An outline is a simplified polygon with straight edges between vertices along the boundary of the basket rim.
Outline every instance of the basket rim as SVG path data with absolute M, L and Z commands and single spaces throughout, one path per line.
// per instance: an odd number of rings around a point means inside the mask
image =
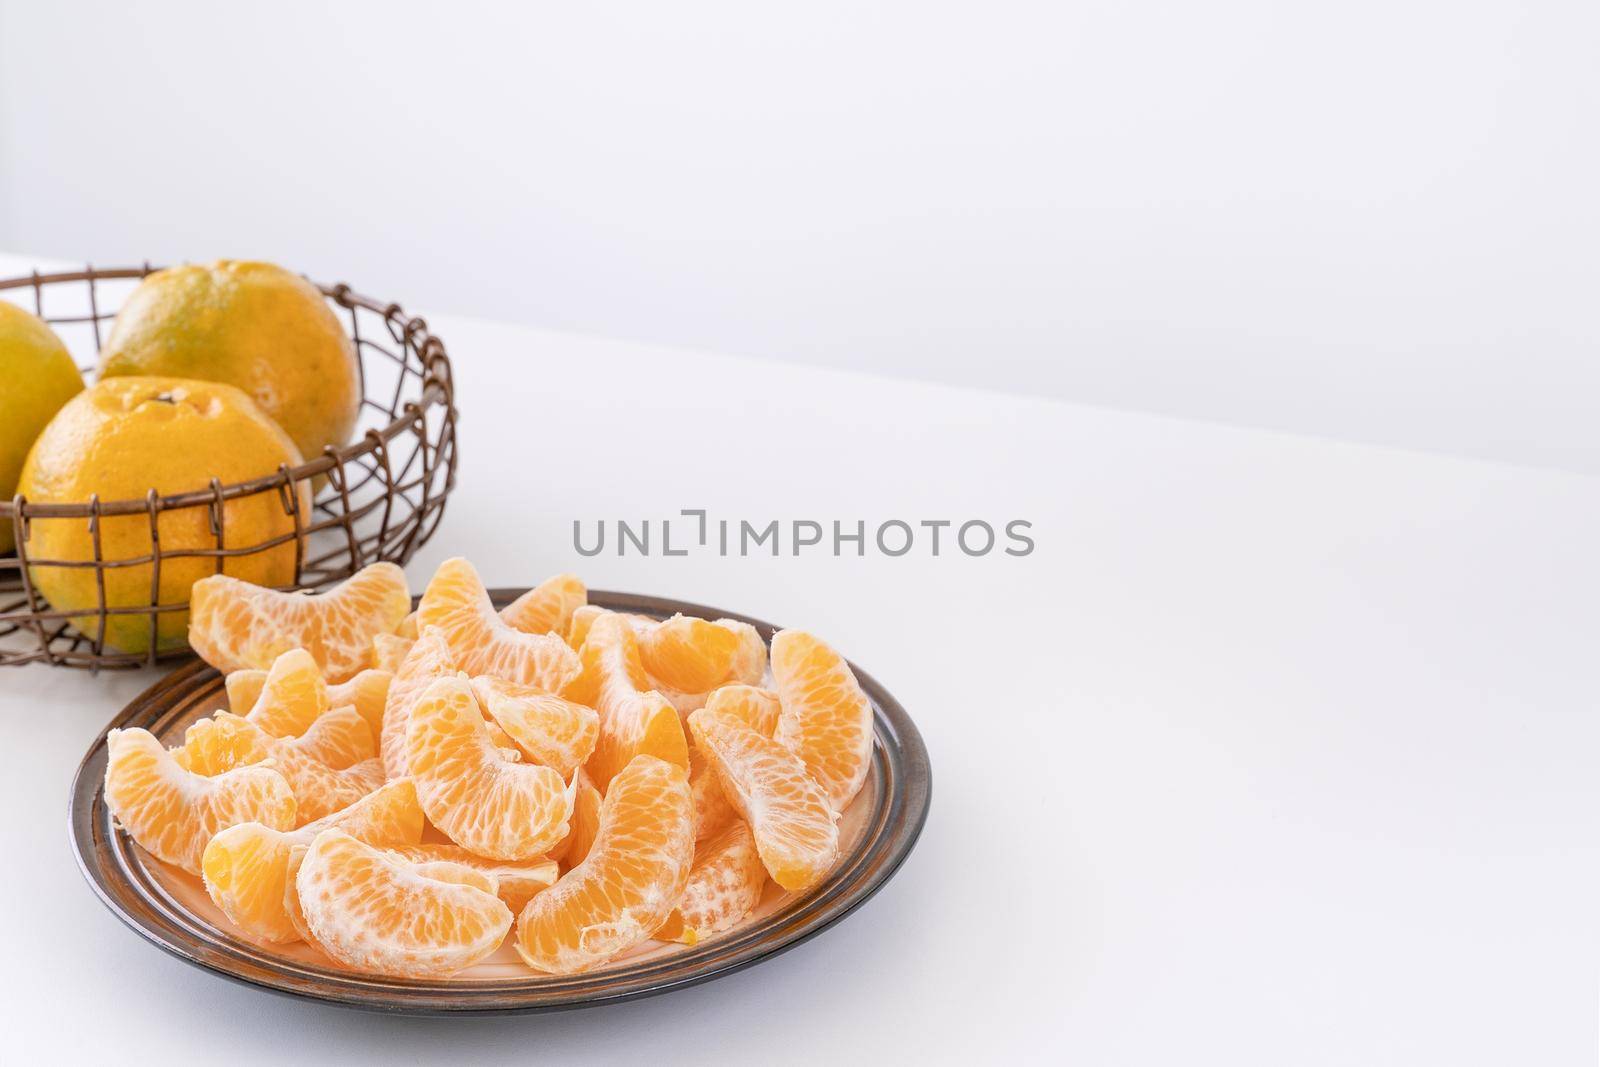
M 374 453 L 401 434 L 435 404 L 453 408 L 453 374 L 442 340 L 429 332 L 424 318 L 407 314 L 397 302 L 383 302 L 356 292 L 347 283 L 324 284 L 308 278 L 324 297 L 347 309 L 360 308 L 376 313 L 402 331 L 396 339 L 414 346 L 425 368 L 420 396 L 402 406 L 401 413 L 385 426 L 368 429 L 362 436 L 343 446 L 326 445 L 321 455 L 295 466 L 281 465 L 275 473 L 244 482 L 222 483 L 216 480 L 207 488 L 166 495 L 155 494 L 153 487 L 144 497 L 102 501 L 96 498 L 81 502 L 40 504 L 28 502 L 20 492 L 8 500 L 0 498 L 0 519 L 85 518 L 149 513 L 153 510 L 189 508 L 260 493 L 276 488 L 286 492 L 289 486 L 325 474 L 355 458 Z M 39 287 L 54 283 L 143 278 L 163 268 L 146 262 L 140 267 L 97 268 L 87 264 L 83 270 L 46 272 L 0 278 L 0 291 Z

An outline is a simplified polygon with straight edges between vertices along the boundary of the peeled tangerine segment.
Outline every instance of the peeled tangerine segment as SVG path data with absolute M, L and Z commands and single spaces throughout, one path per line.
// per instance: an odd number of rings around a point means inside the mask
M 293 891 L 288 862 L 293 849 L 307 847 L 323 829 L 338 828 L 371 845 L 389 848 L 413 847 L 420 841 L 424 819 L 412 782 L 401 780 L 384 786 L 346 808 L 299 829 L 285 832 L 254 821 L 231 826 L 214 835 L 204 849 L 201 872 L 208 895 L 233 924 L 251 938 L 270 943 L 291 942 L 303 936 L 297 929 L 286 905 L 286 895 Z
M 731 684 L 757 685 L 764 679 L 767 663 L 766 648 L 754 626 L 731 619 L 720 619 L 713 622 L 677 615 L 668 620 L 636 628 L 642 663 L 654 687 L 685 715 L 703 706 L 712 690 Z
M 767 874 L 748 824 L 737 818 L 712 839 L 698 845 L 693 865 L 675 916 L 669 917 L 666 929 L 657 932 L 658 937 L 690 943 L 730 928 L 748 915 L 759 902 L 767 880 Z
M 649 754 L 688 770 L 688 749 L 680 717 L 672 705 L 658 693 L 651 690 L 638 654 L 637 640 L 628 620 L 622 615 L 607 614 L 595 619 L 582 649 L 584 677 L 593 682 L 599 718 L 599 737 L 594 751 L 585 766 L 599 791 L 606 793 L 610 780 L 638 755 Z
M 430 581 L 419 604 L 417 619 L 420 632 L 436 626 L 446 641 L 459 669 L 471 675 L 492 675 L 557 693 L 580 673 L 578 656 L 557 635 L 524 633 L 511 627 L 495 612 L 487 592 L 473 566 L 458 556 L 442 563 Z
M 834 863 L 840 847 L 835 814 L 823 789 L 808 776 L 805 766 L 787 748 L 737 720 L 702 709 L 690 715 L 689 723 L 695 742 L 715 770 L 727 800 L 751 828 L 761 860 L 773 879 L 786 890 L 802 890 L 816 883 Z
M 321 671 L 311 654 L 303 649 L 295 648 L 284 652 L 274 660 L 264 680 L 260 693 L 248 709 L 235 711 L 269 734 L 281 737 L 293 737 L 302 733 L 331 706 L 329 692 Z
M 274 765 L 281 769 L 295 795 L 301 814 L 297 821 L 302 824 L 316 820 L 350 805 L 367 795 L 384 783 L 385 778 L 380 760 L 372 759 L 356 764 L 344 770 L 333 770 L 304 755 L 291 756 L 280 749 L 273 754 Z
M 422 806 L 430 821 L 453 842 L 481 856 L 503 860 L 524 860 L 543 854 L 566 836 L 574 798 L 559 773 L 551 767 L 508 761 L 495 746 L 467 680 L 451 676 L 431 683 L 411 711 L 408 732 L 409 763 Z
M 202 855 L 201 872 L 208 895 L 234 926 L 249 938 L 270 943 L 291 942 L 299 938 L 285 911 L 283 902 L 289 851 L 295 843 L 310 844 L 303 830 L 283 832 L 254 821 L 228 827 L 211 838 Z
M 347 682 L 325 687 L 325 703 L 331 707 L 353 706 L 368 725 L 375 740 L 379 736 L 388 688 L 392 678 L 391 671 L 379 669 L 365 669 Z M 231 672 L 224 678 L 230 711 L 237 715 L 248 716 L 253 712 L 265 688 L 269 671 L 249 668 Z
M 575 775 L 576 787 L 568 834 L 549 853 L 551 859 L 556 860 L 564 871 L 575 867 L 586 858 L 598 833 L 602 797 L 581 768 Z
M 371 844 L 391 847 L 419 842 L 426 822 L 413 782 L 409 779 L 401 779 L 381 786 L 348 807 L 304 827 L 300 830 L 312 836 L 323 829 L 337 828 Z
M 303 753 L 334 770 L 343 770 L 377 757 L 377 747 L 373 732 L 367 721 L 354 706 L 336 707 L 323 714 L 299 737 L 290 742 Z
M 479 676 L 471 680 L 472 691 L 490 720 L 497 725 L 517 748 L 532 761 L 555 769 L 565 779 L 592 754 L 598 739 L 599 719 L 595 709 L 513 682 L 488 676 Z
M 706 620 L 678 614 L 648 629 L 638 636 L 640 658 L 650 677 L 677 690 L 694 693 L 706 692 L 727 680 L 739 647 L 738 638 L 733 631 Z
M 688 782 L 684 768 L 648 755 L 639 755 L 613 779 L 600 808 L 599 831 L 586 857 L 550 888 L 535 895 L 520 913 L 515 945 L 522 958 L 536 970 L 560 974 L 578 973 L 602 964 L 649 937 L 667 919 L 683 891 L 691 869 L 694 851 Z
M 246 720 L 226 713 L 218 713 L 222 721 L 216 717 L 198 720 L 187 728 L 183 744 L 171 750 L 174 760 L 187 771 L 206 776 L 216 776 L 236 768 L 259 763 L 267 758 L 269 737 Z
M 388 690 L 380 739 L 380 751 L 386 773 L 392 780 L 409 774 L 408 728 L 411 711 L 424 690 L 437 679 L 456 674 L 455 664 L 443 635 L 438 630 L 430 630 L 416 640 L 396 672 Z
M 498 948 L 512 924 L 512 912 L 497 895 L 450 872 L 451 865 L 416 864 L 365 844 L 342 830 L 330 829 L 320 832 L 302 858 L 295 877 L 300 913 L 316 944 L 337 961 L 360 970 L 398 977 L 446 977 L 484 959 Z
M 319 947 L 315 936 L 310 930 L 300 903 L 297 881 L 299 872 L 309 848 L 309 844 L 294 844 L 290 849 L 286 862 L 285 881 L 285 890 L 282 903 L 284 914 L 298 937 L 308 944 Z
M 542 856 L 520 861 L 504 861 L 481 857 L 458 845 L 432 842 L 391 847 L 390 852 L 412 863 L 446 862 L 477 871 L 491 879 L 493 890 L 514 911 L 519 910 L 536 893 L 554 883 L 559 873 L 555 860 Z
M 690 748 L 690 784 L 695 807 L 696 842 L 703 841 L 718 834 L 738 817 L 725 796 L 715 770 L 695 745 Z M 738 684 L 721 687 L 711 693 L 705 703 L 707 712 L 731 716 L 743 722 L 765 736 L 771 737 L 777 725 L 779 704 L 775 693 L 751 685 Z
M 381 669 L 365 669 L 346 682 L 331 685 L 328 690 L 329 704 L 334 707 L 352 706 L 366 722 L 375 742 L 380 733 L 388 690 L 393 678 L 392 672 Z
M 739 640 L 739 646 L 729 678 L 730 683 L 756 686 L 761 684 L 766 675 L 768 667 L 768 655 L 766 645 L 754 627 L 746 622 L 724 618 L 717 620 L 717 625 L 731 629 Z
M 715 768 L 697 746 L 691 744 L 689 752 L 689 777 L 693 807 L 695 840 L 699 842 L 715 836 L 738 818 L 737 813 L 725 796 Z
M 372 660 L 373 666 L 378 669 L 391 672 L 397 671 L 416 640 L 415 637 L 392 634 L 380 634 L 373 637 Z
M 781 710 L 774 738 L 800 758 L 813 779 L 822 786 L 834 811 L 842 812 L 862 787 L 870 767 L 873 738 L 873 712 L 870 704 L 842 656 L 816 637 L 800 631 L 789 630 L 777 632 L 772 641 L 771 662 Z
M 273 767 L 287 782 L 295 798 L 297 825 L 308 823 L 354 803 L 384 782 L 381 764 L 373 757 L 338 771 L 326 765 L 309 752 L 321 739 L 315 734 L 296 739 L 274 738 L 244 718 L 220 711 L 212 719 L 198 721 L 187 730 L 184 745 L 174 753 L 175 758 L 199 772 L 214 773 L 271 759 Z M 343 711 L 354 717 L 352 708 Z
M 780 704 L 777 694 L 769 690 L 746 684 L 732 684 L 721 687 L 710 693 L 704 706 L 710 712 L 736 718 L 765 736 L 774 737 L 780 714 Z
M 591 604 L 586 604 L 575 610 L 569 620 L 564 636 L 568 645 L 575 650 L 581 650 L 594 620 L 607 613 L 607 609 Z
M 183 745 L 172 751 L 181 766 L 196 773 L 211 775 L 268 758 L 275 744 L 281 744 L 332 769 L 343 770 L 376 757 L 376 747 L 370 729 L 353 707 L 341 707 L 324 713 L 298 738 L 274 738 L 249 720 L 230 713 L 219 712 L 216 717 L 197 721 L 187 729 Z
M 225 690 L 228 698 L 229 710 L 238 715 L 247 715 L 260 696 L 268 674 L 267 670 L 252 668 L 244 668 L 228 672 L 225 676 Z
M 380 633 L 392 633 L 410 610 L 410 597 L 403 571 L 391 562 L 370 564 L 322 595 L 275 591 L 224 575 L 214 575 L 195 582 L 191 591 L 190 644 L 205 661 L 225 673 L 243 668 L 268 668 L 281 653 L 294 648 L 307 649 L 330 682 L 344 682 L 368 666 L 373 636 Z
M 277 829 L 289 829 L 296 821 L 296 800 L 285 778 L 272 768 L 246 766 L 210 778 L 184 770 L 154 736 L 143 729 L 111 730 L 107 737 L 108 759 L 104 788 L 107 805 L 121 826 L 148 852 L 193 874 L 199 874 L 204 846 L 217 831 L 238 823 L 256 821 Z
M 519 597 L 500 612 L 500 616 L 508 625 L 521 632 L 537 634 L 553 633 L 558 636 L 564 636 L 574 612 L 587 603 L 587 587 L 573 574 L 561 574 L 548 579 Z

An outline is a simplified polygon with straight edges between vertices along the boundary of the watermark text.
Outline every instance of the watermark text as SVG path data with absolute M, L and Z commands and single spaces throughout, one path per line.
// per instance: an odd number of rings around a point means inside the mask
M 820 520 L 802 519 L 757 521 L 711 518 L 705 509 L 684 509 L 674 518 L 573 520 L 573 546 L 580 556 L 592 557 L 604 554 L 673 557 L 702 553 L 736 557 L 821 555 L 902 557 L 907 555 L 980 557 L 996 554 L 1017 557 L 1031 556 L 1036 547 L 1030 520 L 1016 519 L 994 522 L 979 518 L 957 519 Z

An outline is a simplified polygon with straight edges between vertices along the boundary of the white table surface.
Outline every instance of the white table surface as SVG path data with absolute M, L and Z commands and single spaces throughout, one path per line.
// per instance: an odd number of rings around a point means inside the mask
M 1593 1064 L 1600 899 L 1599 681 L 1600 485 L 1589 478 L 569 335 L 430 315 L 455 360 L 461 418 L 461 477 L 438 535 L 407 568 L 415 589 L 446 555 L 468 555 L 492 584 L 526 584 L 571 568 L 593 585 L 697 600 L 822 633 L 899 695 L 923 731 L 934 766 L 933 812 L 917 850 L 885 890 L 831 932 L 746 972 L 661 998 L 553 1016 L 465 1020 L 390 1019 L 267 996 L 189 967 L 144 943 L 101 906 L 74 867 L 64 824 L 69 779 L 92 737 L 155 673 L 90 675 L 33 666 L 0 674 L 0 790 L 9 873 L 0 880 L 0 1060 L 21 1064 L 60 1056 L 172 1062 L 435 1062 L 881 1062 L 1001 1059 L 1099 1064 Z M 1031 556 L 782 557 L 580 558 L 571 545 L 572 520 L 660 518 L 694 506 L 728 519 L 1030 519 L 1038 547 Z

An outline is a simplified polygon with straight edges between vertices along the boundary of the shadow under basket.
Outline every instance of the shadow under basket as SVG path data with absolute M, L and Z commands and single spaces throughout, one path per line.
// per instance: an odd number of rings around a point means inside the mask
M 222 573 L 227 560 L 270 551 L 293 553 L 294 583 L 280 588 L 323 590 L 375 561 L 405 563 L 436 529 L 455 479 L 457 453 L 452 373 L 443 343 L 429 332 L 423 319 L 405 314 L 399 305 L 355 294 L 346 284 L 317 285 L 347 329 L 359 358 L 362 398 L 356 431 L 349 444 L 251 482 L 224 484 L 214 479 L 206 489 L 165 496 L 150 492 L 142 499 L 36 505 L 20 495 L 0 504 L 0 521 L 11 526 L 17 546 L 14 554 L 0 555 L 0 666 L 40 662 L 83 668 L 135 667 L 188 653 L 187 646 L 161 647 L 157 637 L 159 619 L 187 612 L 187 600 L 160 603 L 161 569 L 175 560 L 204 560 L 207 573 Z M 120 302 L 155 268 L 148 264 L 133 268 L 93 269 L 0 279 L 0 298 L 27 308 L 49 323 L 80 361 L 92 364 Z M 289 519 L 292 531 L 252 544 L 238 544 L 226 531 L 227 502 L 263 495 Z M 34 584 L 46 567 L 92 571 L 99 604 L 67 612 L 51 608 Z M 93 548 L 92 558 L 64 560 L 30 554 L 30 538 L 38 520 L 83 522 Z M 140 555 L 103 559 L 102 522 L 141 522 L 150 536 Z M 161 518 L 187 510 L 196 511 L 211 537 L 210 545 L 162 545 Z M 149 577 L 149 594 L 141 604 L 107 606 L 106 575 L 131 569 Z M 127 653 L 110 646 L 105 637 L 108 620 L 134 618 L 148 628 L 148 651 Z

